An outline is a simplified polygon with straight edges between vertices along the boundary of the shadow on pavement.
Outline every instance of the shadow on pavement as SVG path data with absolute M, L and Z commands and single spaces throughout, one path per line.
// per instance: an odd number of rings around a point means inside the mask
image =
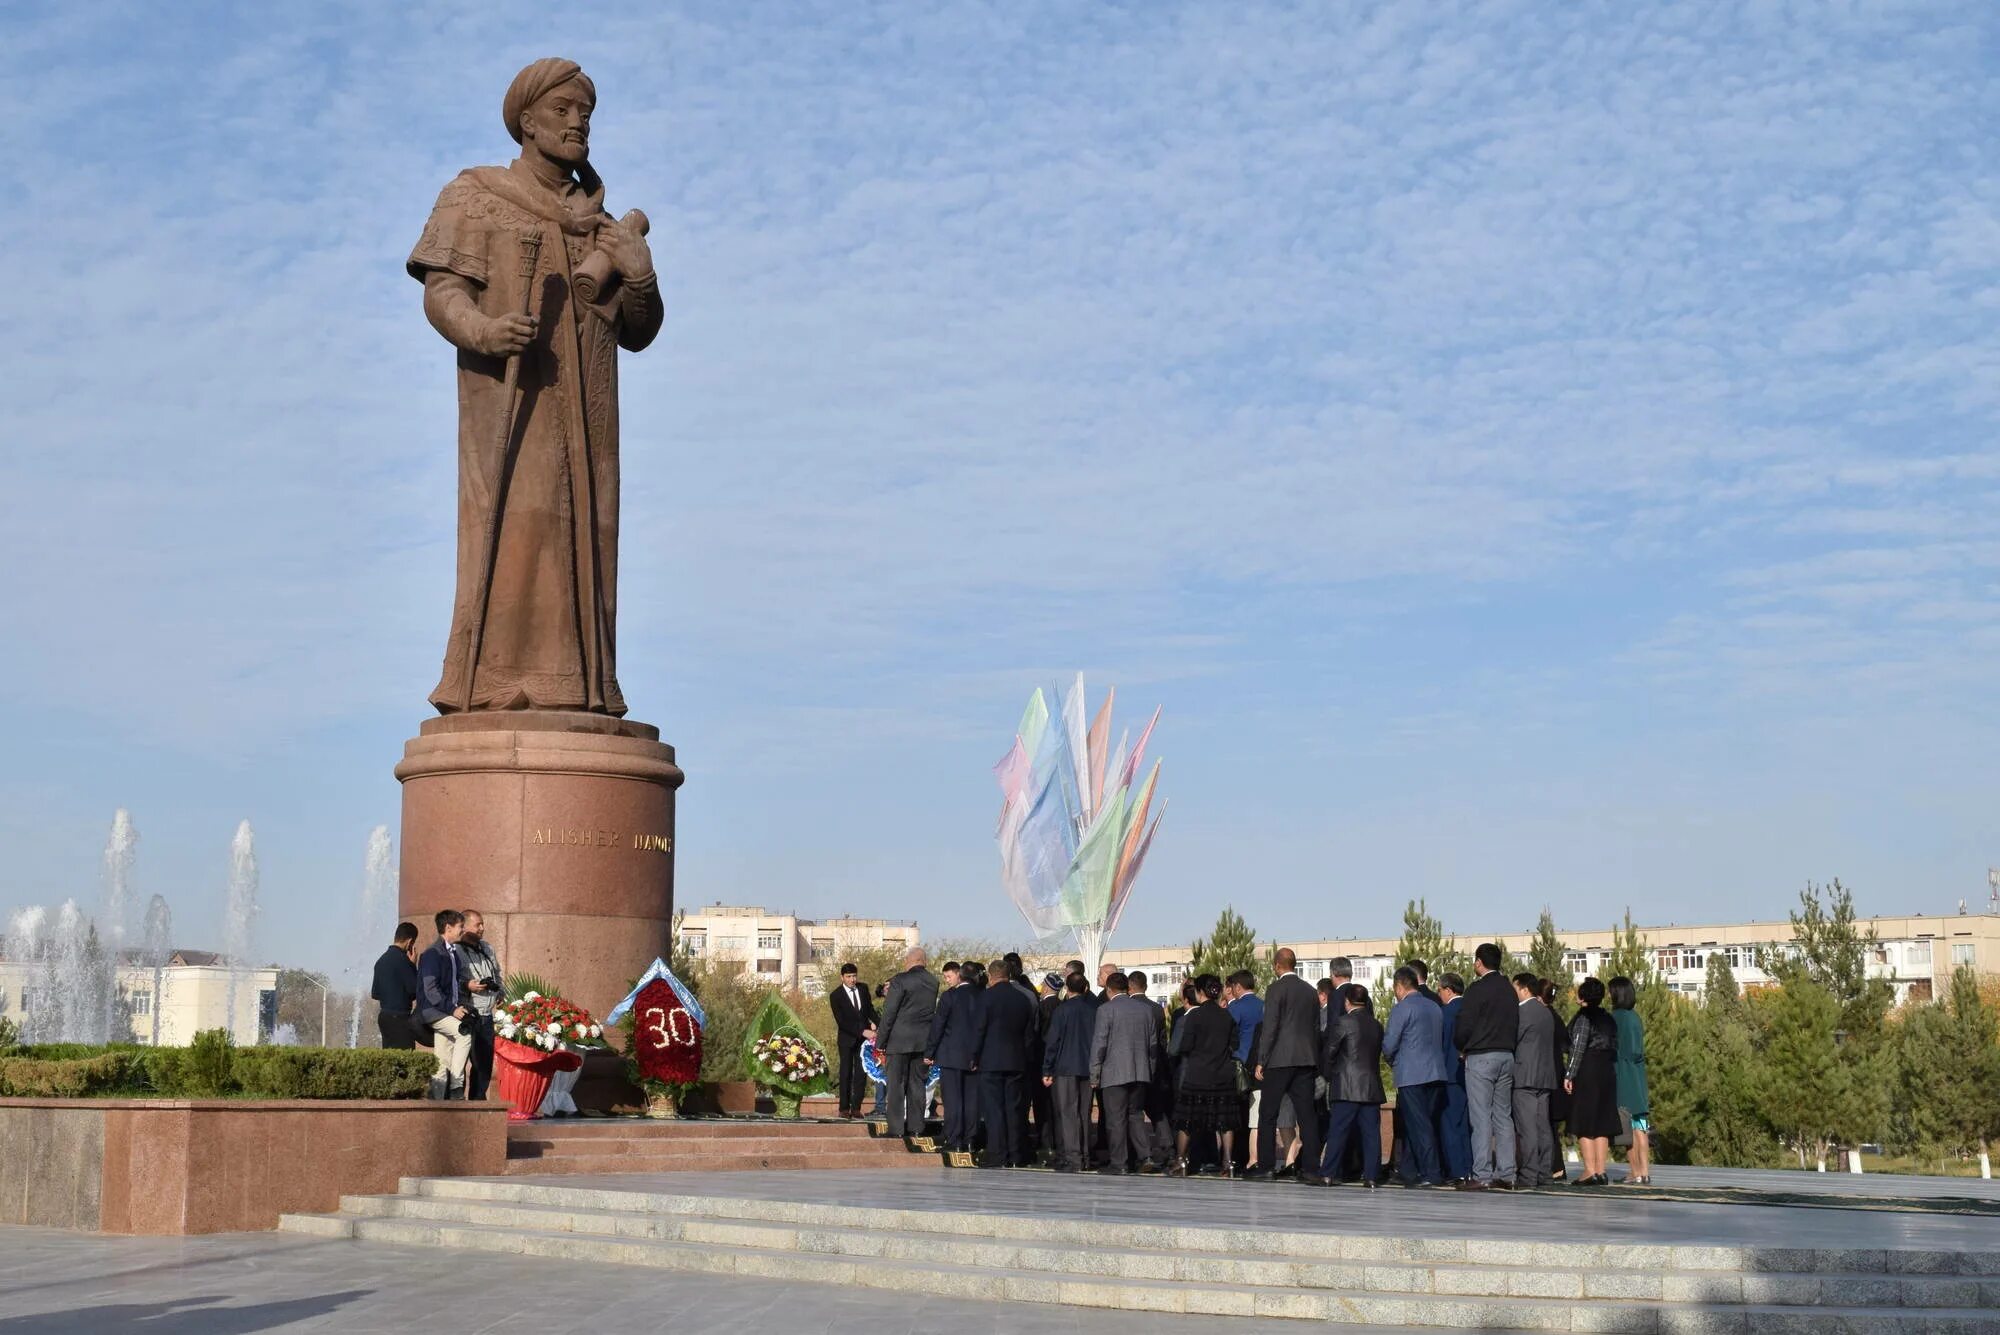
M 349 1302 L 369 1295 L 365 1289 L 241 1306 L 213 1306 L 226 1300 L 224 1295 L 185 1298 L 153 1303 L 128 1303 L 66 1309 L 60 1312 L 0 1319 L 0 1335 L 74 1335 L 78 1332 L 109 1335 L 248 1335 L 328 1315 Z

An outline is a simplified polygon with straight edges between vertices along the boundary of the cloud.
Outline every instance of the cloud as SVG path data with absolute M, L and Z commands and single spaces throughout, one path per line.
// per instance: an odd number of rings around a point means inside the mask
M 80 6 L 5 19 L 0 139 L 26 185 L 0 211 L 15 238 L 0 268 L 12 310 L 0 470 L 0 697 L 189 755 L 224 751 L 251 766 L 332 733 L 407 728 L 435 674 L 450 590 L 450 364 L 400 266 L 436 190 L 458 167 L 502 156 L 498 95 L 520 62 L 561 47 L 585 62 L 603 94 L 596 138 L 613 208 L 646 207 L 670 305 L 662 340 L 625 366 L 624 684 L 639 713 L 679 720 L 726 767 L 795 776 L 872 744 L 972 776 L 940 820 L 980 808 L 979 767 L 1027 686 L 1074 661 L 1220 709 L 1256 678 L 1288 710 L 1311 709 L 1329 628 L 1395 656 L 1496 605 L 1539 628 L 1493 679 L 1443 660 L 1393 682 L 1359 670 L 1350 687 L 1374 693 L 1335 749 L 1394 750 L 1410 735 L 1463 739 L 1516 705 L 1563 723 L 1577 698 L 1658 691 L 1794 716 L 1982 688 L 1996 557 L 1979 528 L 1995 497 L 1995 178 L 1977 130 L 1988 95 L 1974 6 L 1776 10 L 1058 6 L 798 5 L 782 15 L 599 6 L 586 24 L 521 4 L 283 14 L 233 6 Z M 1286 771 L 1270 781 L 1295 796 L 1318 781 Z

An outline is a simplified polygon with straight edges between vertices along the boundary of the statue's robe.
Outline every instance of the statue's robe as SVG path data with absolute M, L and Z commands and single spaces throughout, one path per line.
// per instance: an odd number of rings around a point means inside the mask
M 504 386 L 506 359 L 458 349 L 459 501 L 456 596 L 441 680 L 429 699 L 440 710 L 569 709 L 624 715 L 626 706 L 615 677 L 615 623 L 619 487 L 618 348 L 642 350 L 660 330 L 663 312 L 655 278 L 617 282 L 591 306 L 572 294 L 572 272 L 596 247 L 598 230 L 607 223 L 602 184 L 588 167 L 560 193 L 520 164 L 466 170 L 443 189 L 407 267 L 420 282 L 440 273 L 469 292 L 483 315 L 521 314 L 531 284 L 537 335 L 520 359 L 517 391 L 510 402 Z M 522 274 L 522 235 L 542 237 L 532 283 Z M 500 434 L 511 409 L 513 421 L 506 440 Z

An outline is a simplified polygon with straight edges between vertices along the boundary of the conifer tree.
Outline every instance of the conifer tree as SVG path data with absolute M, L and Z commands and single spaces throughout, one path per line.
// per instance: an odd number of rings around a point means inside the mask
M 1420 899 L 1407 903 L 1403 919 L 1403 932 L 1396 949 L 1394 964 L 1399 967 L 1413 959 L 1422 959 L 1429 966 L 1431 986 L 1435 988 L 1437 978 L 1445 972 L 1469 973 L 1469 957 L 1460 950 L 1455 938 L 1446 935 L 1441 921 L 1428 912 L 1427 901 Z
M 1707 955 L 1705 979 L 1702 996 L 1702 1008 L 1710 1014 L 1728 1018 L 1741 1023 L 1743 1011 L 1740 988 L 1725 953 L 1715 949 Z
M 1226 980 L 1233 972 L 1248 969 L 1256 976 L 1260 993 L 1275 975 L 1271 960 L 1274 948 L 1259 949 L 1253 928 L 1232 906 L 1225 906 L 1208 938 L 1196 938 L 1190 950 L 1189 976 L 1211 972 Z
M 1989 1143 L 2000 1131 L 2000 1048 L 1995 1045 L 2000 1024 L 1980 995 L 1978 979 L 1970 967 L 1960 967 L 1953 976 L 1946 1000 L 1917 1007 L 1895 1028 L 1897 1080 L 1896 1119 L 1901 1139 L 1913 1149 L 1944 1156 L 1978 1156 L 1984 1175 L 1990 1173 Z
M 1569 986 L 1574 980 L 1566 958 L 1569 949 L 1558 935 L 1551 910 L 1544 906 L 1539 917 L 1526 962 L 1526 969 L 1539 977 L 1552 980 L 1561 988 Z
M 1888 980 L 1868 977 L 1867 966 L 1878 937 L 1871 927 L 1864 933 L 1857 927 L 1851 892 L 1836 878 L 1824 890 L 1810 881 L 1800 893 L 1800 909 L 1790 914 L 1796 957 L 1788 955 L 1774 962 L 1773 973 L 1782 983 L 1802 973 L 1830 993 L 1841 1010 L 1841 1028 L 1853 1039 L 1869 1042 L 1879 1033 L 1895 993 Z
M 1759 997 L 1764 1031 L 1759 1057 L 1759 1101 L 1763 1116 L 1782 1142 L 1797 1155 L 1801 1168 L 1813 1164 L 1824 1169 L 1829 1153 L 1840 1140 L 1844 1109 L 1854 1097 L 1849 1070 L 1838 1058 L 1835 1035 L 1840 1009 L 1829 992 L 1802 976 Z

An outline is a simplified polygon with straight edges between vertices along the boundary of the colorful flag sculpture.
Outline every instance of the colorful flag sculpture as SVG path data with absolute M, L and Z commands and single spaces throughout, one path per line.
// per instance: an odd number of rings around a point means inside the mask
M 1003 797 L 998 833 L 1004 888 L 1040 939 L 1070 933 L 1093 979 L 1106 944 L 1123 911 L 1165 810 L 1151 814 L 1161 765 L 1156 761 L 1141 783 L 1137 782 L 1150 736 L 1160 716 L 1157 709 L 1134 746 L 1124 733 L 1114 751 L 1108 747 L 1115 690 L 1108 691 L 1096 715 L 1086 724 L 1084 680 L 1080 673 L 1054 713 L 1050 708 L 1058 693 L 1036 689 L 1024 711 L 1012 746 L 994 768 Z

